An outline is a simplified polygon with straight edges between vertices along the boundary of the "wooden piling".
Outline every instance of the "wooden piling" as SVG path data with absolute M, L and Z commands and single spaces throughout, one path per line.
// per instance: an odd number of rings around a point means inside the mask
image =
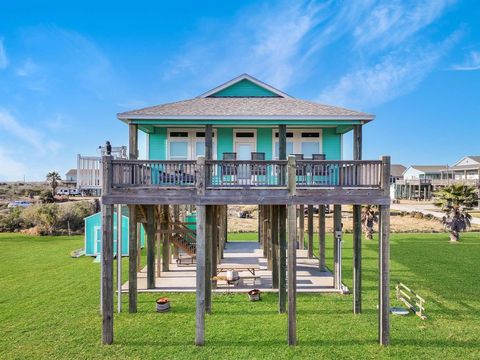
M 278 205 L 272 205 L 271 220 L 271 258 L 272 284 L 272 288 L 278 289 L 279 285 L 279 275 L 278 244 L 279 240 L 278 235 L 279 222 L 278 213 Z
M 146 225 L 147 245 L 147 289 L 151 289 L 155 288 L 155 239 L 156 235 L 155 218 L 154 209 L 153 205 L 148 205 L 150 206 L 146 206 L 146 211 L 147 221 Z
M 137 240 L 137 236 L 136 205 L 129 205 L 129 281 L 129 313 L 137 313 Z
M 102 297 L 102 338 L 103 344 L 113 344 L 113 339 L 113 275 L 113 221 L 114 205 L 103 205 L 102 214 Z
M 325 228 L 325 205 L 319 205 L 319 270 L 322 271 L 326 271 L 325 242 L 325 237 L 326 233 Z
M 297 246 L 296 205 L 288 205 L 288 215 L 287 213 L 288 221 L 288 345 L 293 346 L 297 345 L 296 330 L 296 250 Z M 288 179 L 289 195 L 294 196 L 296 193 L 296 181 L 295 156 L 289 156 L 288 159 L 287 173 Z
M 353 311 L 355 315 L 361 313 L 362 309 L 361 293 L 362 287 L 362 277 L 361 273 L 362 267 L 361 250 L 362 236 L 361 215 L 362 209 L 361 205 L 353 205 Z
M 195 344 L 198 346 L 204 345 L 205 339 L 205 314 L 206 280 L 205 276 L 206 272 L 206 249 L 205 234 L 206 206 L 202 205 L 198 205 L 196 211 L 197 216 L 196 233 L 196 329 Z
M 170 236 L 168 230 L 170 229 L 169 222 L 169 212 L 170 210 L 169 205 L 162 205 L 162 228 L 161 226 L 162 233 L 162 272 L 169 272 L 170 254 Z
M 212 235 L 213 229 L 212 225 L 213 217 L 213 205 L 207 205 L 205 215 L 205 311 L 210 314 L 212 309 L 212 279 L 213 266 L 215 266 L 212 262 Z
M 299 239 L 299 249 L 305 249 L 305 241 L 304 237 L 305 233 L 305 209 L 304 205 L 299 205 L 299 227 L 298 225 L 299 233 L 298 235 Z
M 311 259 L 313 258 L 313 237 L 314 233 L 313 228 L 313 205 L 308 205 L 307 212 L 308 210 L 308 225 L 307 223 L 308 231 L 308 249 L 307 254 L 308 252 L 308 258 Z
M 279 283 L 279 313 L 286 313 L 287 291 L 287 249 L 286 228 L 287 214 L 287 210 L 285 205 L 278 205 L 279 229 Z
M 341 288 L 341 253 L 342 231 L 341 205 L 335 203 L 334 208 L 334 268 L 334 285 L 335 289 L 340 290 Z

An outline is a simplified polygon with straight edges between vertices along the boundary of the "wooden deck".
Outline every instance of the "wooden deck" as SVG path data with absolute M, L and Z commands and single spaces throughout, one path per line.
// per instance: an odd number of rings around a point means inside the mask
M 223 281 L 219 281 L 216 289 L 211 290 L 216 293 L 237 292 L 243 293 L 254 288 L 259 289 L 263 292 L 278 292 L 278 289 L 272 289 L 272 282 L 271 271 L 267 269 L 267 260 L 262 257 L 262 251 L 258 242 L 228 242 L 225 250 L 224 258 L 220 266 L 230 267 L 240 263 L 244 267 L 252 265 L 260 269 L 255 271 L 258 278 L 254 286 L 251 272 L 245 269 L 238 274 L 246 279 L 237 286 L 229 286 Z M 162 273 L 160 277 L 155 277 L 155 289 L 147 289 L 147 277 L 146 268 L 137 274 L 138 278 L 137 283 L 139 292 L 196 292 L 196 264 L 184 264 L 178 265 L 174 263 L 170 265 L 170 271 Z M 306 250 L 297 250 L 297 292 L 308 293 L 338 293 L 342 291 L 334 288 L 333 273 L 318 271 L 318 259 L 308 259 Z M 128 282 L 122 285 L 122 292 L 128 292 Z

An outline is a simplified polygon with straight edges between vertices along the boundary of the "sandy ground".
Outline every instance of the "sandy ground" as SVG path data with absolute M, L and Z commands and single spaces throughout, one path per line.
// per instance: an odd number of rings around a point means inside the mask
M 436 232 L 445 232 L 443 226 L 438 219 L 420 219 L 409 216 L 410 215 L 402 216 L 398 215 L 394 212 L 391 217 L 391 232 L 423 232 L 427 233 Z M 243 206 L 231 206 L 229 209 L 229 217 L 228 224 L 229 232 L 256 232 L 258 224 L 257 218 L 258 214 L 256 206 L 241 207 Z M 351 207 L 345 207 L 345 211 L 342 214 L 344 229 L 345 232 L 352 232 L 352 213 L 348 211 Z M 253 219 L 244 219 L 238 218 L 238 213 L 241 209 L 250 210 L 252 211 Z M 326 214 L 326 232 L 333 232 L 333 221 L 332 214 Z M 314 231 L 318 232 L 318 215 L 314 215 Z M 473 231 L 480 231 L 480 226 L 474 224 L 470 230 Z M 305 216 L 305 230 L 307 227 L 307 219 Z

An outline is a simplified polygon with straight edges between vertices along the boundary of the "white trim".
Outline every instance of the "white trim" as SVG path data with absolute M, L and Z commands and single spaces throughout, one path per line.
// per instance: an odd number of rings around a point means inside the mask
M 170 147 L 171 141 L 170 132 L 187 132 L 187 137 L 181 138 L 172 138 L 175 139 L 179 139 L 180 142 L 183 138 L 187 143 L 187 160 L 196 160 L 196 143 L 197 141 L 196 132 L 205 132 L 205 128 L 168 128 L 167 131 L 167 159 L 169 160 L 171 159 L 170 152 Z M 213 159 L 217 159 L 217 129 L 212 129 L 214 136 L 213 135 L 212 148 L 213 146 L 212 153 Z
M 262 115 L 264 116 L 256 115 L 241 116 L 233 115 L 143 115 L 139 114 L 137 115 L 121 114 L 117 114 L 118 119 L 127 121 L 132 120 L 323 120 L 327 121 L 331 120 L 340 121 L 358 120 L 367 122 L 375 119 L 375 116 L 367 114 L 363 115 L 340 115 L 304 116 L 294 115 L 296 116 L 288 115 Z
M 238 139 L 239 144 L 240 143 L 249 143 L 253 144 L 253 152 L 256 152 L 257 146 L 257 130 L 252 128 L 243 128 L 239 129 L 234 127 L 233 132 L 233 149 L 238 155 L 237 146 L 237 139 Z M 251 138 L 236 138 L 236 134 L 239 132 L 252 132 L 254 136 Z
M 257 85 L 265 89 L 270 91 L 283 98 L 292 98 L 291 96 L 265 83 L 245 73 L 235 78 L 230 80 L 225 83 L 214 88 L 198 96 L 197 98 L 204 98 L 216 93 L 243 80 L 248 80 Z
M 293 133 L 293 138 L 287 138 L 287 142 L 293 142 L 293 154 L 302 154 L 302 142 L 311 142 L 319 144 L 319 153 L 323 153 L 323 130 L 320 128 L 294 128 L 296 129 L 287 128 L 287 133 Z M 275 136 L 278 131 L 278 128 L 272 128 L 272 157 L 275 161 L 277 158 L 275 152 L 276 148 L 276 144 L 279 140 Z M 319 132 L 319 138 L 315 142 L 316 138 L 302 138 L 301 136 L 302 132 Z

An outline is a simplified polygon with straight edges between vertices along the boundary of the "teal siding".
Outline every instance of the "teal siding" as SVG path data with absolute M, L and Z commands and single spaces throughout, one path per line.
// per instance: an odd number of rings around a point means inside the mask
M 278 95 L 250 81 L 246 79 L 244 79 L 214 94 L 210 95 L 210 97 L 279 97 Z
M 99 212 L 84 219 L 85 225 L 85 256 L 95 256 L 100 255 L 100 247 L 102 231 L 102 213 Z M 128 256 L 128 241 L 129 221 L 128 216 L 122 215 L 122 256 Z M 117 215 L 115 211 L 114 216 L 114 255 L 116 254 L 117 240 Z M 142 227 L 141 232 L 141 244 L 143 248 L 145 239 L 145 235 Z M 95 247 L 95 241 L 99 242 L 96 249 Z
M 341 160 L 342 154 L 341 134 L 337 134 L 335 128 L 323 128 L 323 152 L 326 156 L 326 160 Z
M 258 128 L 257 131 L 257 152 L 264 152 L 265 154 L 265 159 L 267 160 L 271 160 L 272 158 L 272 128 Z
M 163 128 L 155 127 L 154 132 L 149 135 L 149 151 L 148 158 L 151 160 L 167 160 L 167 128 Z
M 217 131 L 217 159 L 222 159 L 223 157 L 223 153 L 226 152 L 233 152 L 233 128 L 218 128 Z

